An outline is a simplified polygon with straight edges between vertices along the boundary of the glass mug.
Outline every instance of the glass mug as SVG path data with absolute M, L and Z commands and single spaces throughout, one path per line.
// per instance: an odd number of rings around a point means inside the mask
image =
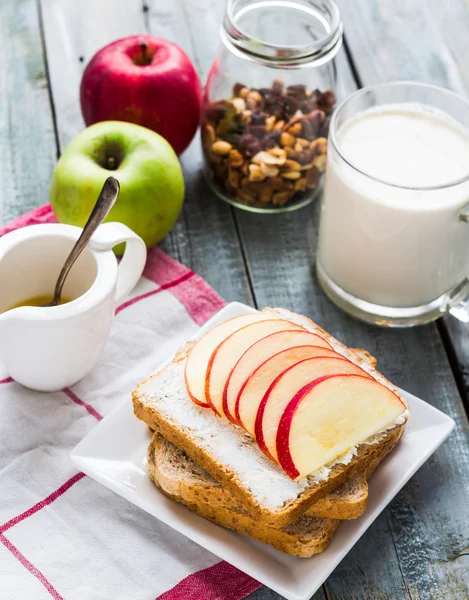
M 430 322 L 448 311 L 463 322 L 469 322 L 469 161 L 464 176 L 426 187 L 398 185 L 391 180 L 379 179 L 353 163 L 353 151 L 346 157 L 341 146 L 340 128 L 352 118 L 355 124 L 361 112 L 371 109 L 379 111 L 386 105 L 400 105 L 392 109 L 398 111 L 407 107 L 424 112 L 438 123 L 449 126 L 466 141 L 469 156 L 469 103 L 454 93 L 435 86 L 411 82 L 394 82 L 361 89 L 343 102 L 334 113 L 331 120 L 324 194 L 322 204 L 317 257 L 318 278 L 326 294 L 344 311 L 365 321 L 384 326 L 404 327 Z M 369 159 L 379 165 L 380 156 L 373 156 Z M 438 176 L 444 179 L 443 167 Z

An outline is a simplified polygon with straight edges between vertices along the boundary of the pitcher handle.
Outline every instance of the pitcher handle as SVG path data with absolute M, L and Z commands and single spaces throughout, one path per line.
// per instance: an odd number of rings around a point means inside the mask
M 146 246 L 142 239 L 124 224 L 116 222 L 109 222 L 101 225 L 96 232 L 90 242 L 91 249 L 98 251 L 110 251 L 115 246 L 121 243 L 126 243 L 125 251 L 120 262 L 118 269 L 118 275 L 116 289 L 116 303 L 120 304 L 136 285 L 142 274 L 145 265 L 147 254 Z

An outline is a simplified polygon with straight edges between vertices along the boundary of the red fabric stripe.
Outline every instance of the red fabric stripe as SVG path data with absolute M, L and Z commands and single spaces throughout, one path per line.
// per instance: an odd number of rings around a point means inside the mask
M 63 391 L 73 402 L 79 405 L 84 407 L 88 412 L 88 413 L 94 417 L 99 421 L 103 418 L 91 405 L 79 399 L 76 395 L 72 390 L 68 388 L 64 388 Z
M 13 379 L 10 377 L 8 377 L 2 380 L 0 380 L 0 384 L 4 384 L 13 382 Z
M 0 535 L 18 523 L 31 516 L 46 506 L 49 505 L 61 496 L 76 483 L 85 477 L 84 473 L 80 472 L 72 477 L 54 492 L 44 499 L 37 503 L 27 510 L 13 518 L 1 526 L 0 527 Z
M 0 228 L 0 237 L 5 234 L 24 226 L 45 223 L 57 222 L 50 205 L 44 205 L 28 213 L 21 215 L 10 223 L 2 228 Z
M 171 289 L 173 294 L 184 306 L 195 323 L 201 325 L 226 304 L 203 279 L 155 247 L 149 251 L 144 275 L 159 285 L 159 289 L 142 295 L 127 302 L 118 307 L 116 314 L 128 306 L 144 298 L 155 294 L 166 289 Z M 261 587 L 261 584 L 226 562 L 220 562 L 212 567 L 197 572 L 185 578 L 174 587 L 158 597 L 158 600 L 223 600 L 240 600 Z M 0 527 L 0 540 L 12 553 L 23 566 L 41 582 L 55 600 L 63 600 L 62 596 L 53 587 L 39 570 L 35 568 L 2 533 L 54 501 L 86 475 L 78 473 L 52 494 L 23 513 L 12 519 Z M 0 236 L 23 226 L 31 224 L 57 222 L 49 204 L 20 217 L 7 226 L 0 230 Z M 102 417 L 91 405 L 79 399 L 68 387 L 64 392 L 74 402 L 83 407 L 99 421 Z M 0 384 L 12 382 L 11 378 L 0 380 Z
M 156 289 L 140 295 L 129 300 L 125 302 L 118 307 L 115 312 L 116 315 L 124 309 L 140 301 L 141 300 L 177 286 L 195 275 L 195 273 L 189 270 L 186 274 L 173 281 L 167 283 Z
M 239 600 L 244 598 L 261 587 L 262 584 L 237 569 L 227 562 L 223 561 L 211 567 L 199 571 L 183 579 L 175 586 L 171 589 L 158 596 L 156 600 Z
M 37 578 L 55 600 L 64 600 L 64 599 L 51 584 L 39 569 L 38 569 L 20 552 L 18 548 L 9 541 L 4 535 L 0 534 L 0 541 L 12 554 L 33 576 Z

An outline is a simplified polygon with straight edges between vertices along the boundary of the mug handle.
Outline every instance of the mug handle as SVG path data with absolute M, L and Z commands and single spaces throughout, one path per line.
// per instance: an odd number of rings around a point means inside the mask
M 110 251 L 115 246 L 121 243 L 126 243 L 125 251 L 119 264 L 116 291 L 116 303 L 119 304 L 130 293 L 137 283 L 141 276 L 146 262 L 147 252 L 145 244 L 142 239 L 124 224 L 117 222 L 109 222 L 101 225 L 93 236 L 90 242 L 91 249 L 97 251 Z

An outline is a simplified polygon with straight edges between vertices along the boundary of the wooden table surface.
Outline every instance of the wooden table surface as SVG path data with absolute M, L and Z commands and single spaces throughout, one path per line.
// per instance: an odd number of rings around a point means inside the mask
M 177 225 L 161 246 L 165 251 L 204 277 L 227 301 L 237 300 L 256 306 L 282 306 L 310 316 L 346 344 L 366 348 L 377 358 L 382 372 L 395 383 L 431 403 L 455 419 L 457 426 L 450 438 L 416 474 L 314 596 L 314 600 L 469 599 L 469 426 L 464 406 L 469 409 L 469 327 L 446 317 L 436 324 L 408 330 L 384 330 L 361 324 L 338 311 L 320 290 L 314 272 L 318 218 L 318 205 L 285 215 L 255 215 L 231 208 L 215 198 L 202 180 L 200 142 L 197 138 L 182 157 L 187 189 L 185 205 Z M 77 91 L 84 66 L 98 48 L 118 38 L 137 33 L 151 33 L 177 42 L 193 60 L 204 80 L 217 50 L 219 25 L 224 7 L 223 0 L 0 0 L 0 223 L 47 202 L 49 181 L 58 156 L 69 141 L 83 129 Z M 469 98 L 469 3 L 465 0 L 340 0 L 347 42 L 338 59 L 342 95 L 367 84 L 400 79 L 417 80 L 442 85 Z M 249 598 L 275 600 L 281 596 L 263 587 Z

